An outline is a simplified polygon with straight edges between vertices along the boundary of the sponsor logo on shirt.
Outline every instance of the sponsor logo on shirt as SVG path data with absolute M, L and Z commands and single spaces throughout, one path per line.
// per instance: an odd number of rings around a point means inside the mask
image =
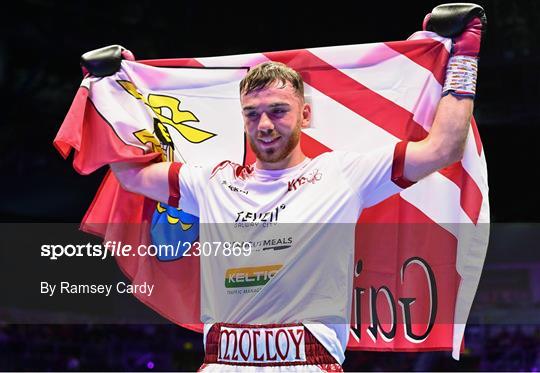
M 254 251 L 282 250 L 290 248 L 293 242 L 293 238 L 292 236 L 286 237 L 274 238 L 250 242 L 251 246 Z
M 276 274 L 283 265 L 274 265 L 253 267 L 233 268 L 227 269 L 225 276 L 225 287 L 228 288 L 247 287 L 262 286 L 269 282 Z
M 250 177 L 253 173 L 254 169 L 252 166 L 245 166 L 226 160 L 216 165 L 212 171 L 210 178 L 211 179 L 220 171 L 224 170 L 227 168 L 231 168 L 233 175 L 235 179 L 245 180 Z
M 288 182 L 288 192 L 295 191 L 303 185 L 308 184 L 306 183 L 314 184 L 319 181 L 320 181 L 322 177 L 322 173 L 317 169 L 313 169 L 315 170 L 311 171 L 305 175 L 298 178 L 293 179 Z
M 223 182 L 222 180 L 222 185 L 226 188 L 233 192 L 243 193 L 244 194 L 248 195 L 249 193 L 249 191 L 239 188 L 229 183 L 225 180 Z
M 282 204 L 270 211 L 264 212 L 256 212 L 242 211 L 237 213 L 237 217 L 234 223 L 243 223 L 247 222 L 252 223 L 258 223 L 277 222 L 279 217 L 279 212 L 284 209 L 285 209 L 286 205 Z

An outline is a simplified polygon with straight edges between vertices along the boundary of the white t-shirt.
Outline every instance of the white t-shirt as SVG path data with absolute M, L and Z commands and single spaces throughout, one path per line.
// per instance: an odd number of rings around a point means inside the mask
M 251 255 L 201 255 L 201 320 L 205 325 L 205 335 L 212 323 L 221 322 L 248 324 L 303 323 L 340 363 L 344 361 L 344 353 L 349 336 L 354 258 L 354 228 L 363 208 L 371 206 L 402 190 L 391 179 L 395 147 L 385 147 L 377 151 L 364 154 L 338 151 L 326 153 L 287 169 L 279 170 L 261 170 L 251 166 L 245 167 L 226 161 L 214 167 L 183 166 L 180 171 L 180 208 L 200 218 L 200 242 L 242 243 L 245 249 L 251 247 Z

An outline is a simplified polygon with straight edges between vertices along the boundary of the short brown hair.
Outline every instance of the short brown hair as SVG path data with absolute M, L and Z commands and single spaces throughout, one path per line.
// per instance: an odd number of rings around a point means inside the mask
M 304 84 L 301 75 L 295 70 L 280 62 L 269 61 L 257 65 L 249 70 L 247 74 L 240 83 L 240 94 L 247 94 L 253 91 L 266 88 L 276 81 L 282 82 L 284 86 L 288 82 L 292 85 L 297 95 L 302 99 L 304 99 Z

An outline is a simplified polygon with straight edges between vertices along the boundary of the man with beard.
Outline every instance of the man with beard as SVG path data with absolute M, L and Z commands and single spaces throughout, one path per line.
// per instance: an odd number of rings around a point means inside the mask
M 110 166 L 124 189 L 165 203 L 179 199 L 182 210 L 200 217 L 200 242 L 279 242 L 287 245 L 267 247 L 248 256 L 222 255 L 201 257 L 201 321 L 205 324 L 204 333 L 206 356 L 202 369 L 209 371 L 238 370 L 242 367 L 287 369 L 295 366 L 303 370 L 340 370 L 349 334 L 354 244 L 354 226 L 362 210 L 378 203 L 428 175 L 461 159 L 472 115 L 481 32 L 485 22 L 484 10 L 473 4 L 448 4 L 433 19 L 428 15 L 423 25 L 429 30 L 439 22 L 443 25 L 458 24 L 461 30 L 454 39 L 443 92 L 430 133 L 425 139 L 417 142 L 402 141 L 395 146 L 367 154 L 335 151 L 310 159 L 301 151 L 300 130 L 309 126 L 312 110 L 304 98 L 304 87 L 300 74 L 281 63 L 265 62 L 251 69 L 240 84 L 240 97 L 245 130 L 256 159 L 255 164 L 245 166 L 226 161 L 211 167 L 202 167 L 165 162 L 148 165 L 132 163 L 115 163 Z M 239 228 L 252 227 L 245 240 L 229 235 Z M 296 223 L 293 232 L 278 232 L 277 224 Z M 329 226 L 343 226 L 337 235 Z

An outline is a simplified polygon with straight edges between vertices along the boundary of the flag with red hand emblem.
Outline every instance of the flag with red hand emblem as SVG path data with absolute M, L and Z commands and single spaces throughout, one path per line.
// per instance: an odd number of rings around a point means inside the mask
M 123 61 L 119 72 L 108 78 L 85 78 L 55 140 L 56 147 L 66 157 L 74 147 L 74 168 L 84 175 L 114 161 L 146 162 L 166 160 L 194 164 L 216 164 L 225 159 L 241 164 L 252 164 L 254 156 L 246 144 L 239 100 L 238 84 L 250 66 L 270 60 L 283 62 L 300 72 L 305 82 L 306 100 L 313 106 L 313 119 L 309 128 L 303 130 L 301 142 L 305 154 L 311 157 L 333 150 L 366 152 L 404 140 L 421 140 L 429 132 L 441 93 L 451 41 L 430 32 L 420 32 L 403 41 L 206 58 L 139 61 Z M 459 355 L 466 321 L 479 280 L 487 247 L 489 214 L 486 162 L 477 128 L 473 119 L 463 160 L 429 176 L 399 194 L 363 211 L 357 227 L 354 287 L 349 345 L 351 349 L 410 351 L 453 349 L 455 358 Z M 108 173 L 82 222 L 82 229 L 111 240 L 137 243 L 166 242 L 172 240 L 192 241 L 197 238 L 198 220 L 175 206 L 164 205 L 122 190 L 113 175 Z M 151 282 L 157 284 L 154 294 L 143 302 L 170 320 L 196 330 L 200 308 L 198 257 L 165 256 L 160 258 L 136 256 L 118 259 L 118 264 L 134 283 Z

